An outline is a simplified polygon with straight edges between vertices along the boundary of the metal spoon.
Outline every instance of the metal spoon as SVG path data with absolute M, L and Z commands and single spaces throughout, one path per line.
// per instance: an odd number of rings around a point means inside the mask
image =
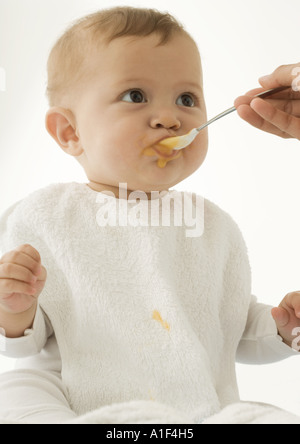
M 186 147 L 192 143 L 201 130 L 208 126 L 212 123 L 233 112 L 237 110 L 234 106 L 218 115 L 201 126 L 190 131 L 188 134 L 181 136 L 167 138 L 161 141 L 159 145 L 175 150 L 180 150 Z M 274 94 L 290 88 L 291 87 L 283 86 L 285 87 L 280 87 L 266 91 L 265 91 L 254 96 L 255 97 L 265 98 L 270 96 Z

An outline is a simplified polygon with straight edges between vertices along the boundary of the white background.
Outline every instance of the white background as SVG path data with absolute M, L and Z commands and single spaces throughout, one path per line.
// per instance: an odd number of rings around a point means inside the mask
M 151 7 L 170 12 L 183 23 L 198 43 L 203 63 L 205 92 L 209 118 L 232 105 L 235 97 L 258 85 L 258 77 L 270 73 L 279 65 L 299 62 L 299 28 L 300 0 L 205 0 L 142 0 L 138 1 L 62 0 L 0 0 L 0 67 L 6 71 L 6 91 L 0 93 L 0 214 L 13 203 L 35 190 L 54 182 L 85 181 L 85 175 L 76 162 L 64 154 L 49 137 L 44 127 L 44 117 L 47 107 L 44 91 L 46 86 L 46 65 L 48 54 L 56 39 L 71 21 L 99 9 L 120 5 Z M 286 293 L 300 288 L 300 231 L 300 183 L 299 179 L 300 141 L 284 140 L 262 133 L 246 124 L 235 113 L 210 127 L 210 151 L 205 164 L 191 177 L 183 183 L 177 185 L 175 189 L 195 191 L 213 201 L 230 213 L 239 224 L 248 245 L 253 274 L 253 291 L 260 301 L 277 306 Z M 238 376 L 242 398 L 272 403 L 300 414 L 300 388 L 299 384 L 300 360 L 296 357 L 277 364 L 266 366 L 238 366 Z M 0 358 L 0 372 L 12 368 L 13 361 Z

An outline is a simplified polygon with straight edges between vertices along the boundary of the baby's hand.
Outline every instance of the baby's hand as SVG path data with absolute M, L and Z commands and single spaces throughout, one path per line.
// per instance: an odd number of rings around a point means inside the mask
M 291 347 L 292 343 L 295 338 L 293 334 L 293 330 L 300 327 L 300 292 L 292 292 L 287 295 L 283 300 L 278 308 L 272 308 L 272 315 L 276 323 L 279 334 L 283 339 L 284 342 Z
M 46 270 L 41 264 L 41 257 L 37 250 L 28 244 L 21 246 L 10 252 L 5 254 L 0 260 L 0 310 L 5 313 L 10 314 L 20 314 L 29 310 L 36 305 L 37 300 L 45 285 L 47 274 Z

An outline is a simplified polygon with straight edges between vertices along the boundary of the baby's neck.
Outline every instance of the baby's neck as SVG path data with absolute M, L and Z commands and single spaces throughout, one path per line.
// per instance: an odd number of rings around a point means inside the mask
M 99 192 L 103 192 L 107 191 L 112 192 L 117 199 L 119 199 L 120 197 L 120 188 L 122 189 L 121 194 L 122 194 L 120 198 L 124 198 L 124 194 L 126 197 L 126 191 L 127 193 L 127 199 L 129 199 L 130 195 L 134 190 L 130 190 L 126 188 L 126 189 L 122 187 L 116 187 L 111 185 L 107 185 L 91 181 L 87 184 L 92 190 Z M 149 201 L 152 199 L 151 192 L 145 192 Z M 137 191 L 141 191 L 143 190 L 139 190 Z

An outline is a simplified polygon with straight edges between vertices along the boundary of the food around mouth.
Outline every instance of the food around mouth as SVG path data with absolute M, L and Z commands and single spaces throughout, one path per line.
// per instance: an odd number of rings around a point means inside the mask
M 166 147 L 158 144 L 151 147 L 146 148 L 142 153 L 146 156 L 158 156 L 157 166 L 160 168 L 165 168 L 168 162 L 177 159 L 182 156 L 182 152 L 180 151 L 178 152 L 173 150 L 173 148 Z

